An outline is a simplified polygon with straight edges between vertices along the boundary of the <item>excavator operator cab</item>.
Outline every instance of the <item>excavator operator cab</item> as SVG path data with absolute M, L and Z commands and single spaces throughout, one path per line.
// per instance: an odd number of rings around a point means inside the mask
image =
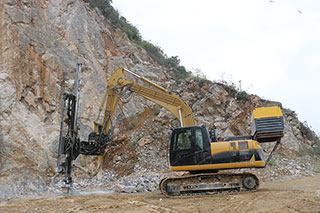
M 204 125 L 200 126 L 195 126 L 183 127 L 174 129 L 171 136 L 170 151 L 170 162 L 171 166 L 197 165 L 200 163 L 203 164 L 206 159 L 210 156 L 210 144 L 208 132 L 205 126 Z

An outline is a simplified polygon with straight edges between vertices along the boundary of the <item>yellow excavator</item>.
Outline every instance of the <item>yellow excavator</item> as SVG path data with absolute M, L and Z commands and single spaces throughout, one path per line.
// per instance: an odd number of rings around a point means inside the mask
M 284 124 L 282 111 L 279 106 L 256 108 L 253 113 L 252 134 L 244 136 L 233 136 L 221 141 L 217 141 L 214 128 L 209 130 L 203 125 L 197 125 L 190 107 L 179 97 L 166 89 L 135 73 L 120 66 L 112 75 L 107 83 L 107 87 L 100 106 L 98 117 L 94 124 L 93 132 L 89 134 L 88 141 L 80 141 L 78 134 L 79 126 L 77 125 L 78 89 L 77 82 L 74 94 L 64 94 L 63 109 L 60 132 L 57 166 L 57 170 L 53 183 L 58 175 L 64 175 L 65 188 L 70 189 L 72 185 L 73 162 L 80 154 L 87 155 L 99 155 L 100 169 L 106 149 L 112 140 L 110 132 L 111 122 L 117 107 L 119 97 L 127 91 L 137 94 L 165 108 L 171 112 L 179 119 L 181 127 L 173 129 L 171 136 L 169 154 L 171 171 L 188 171 L 190 175 L 163 178 L 159 183 L 160 191 L 167 196 L 206 194 L 210 194 L 225 191 L 243 191 L 254 190 L 259 187 L 259 179 L 252 173 L 241 173 L 217 172 L 221 170 L 226 170 L 244 168 L 264 168 L 268 163 L 273 153 L 277 148 L 283 135 Z M 274 147 L 266 160 L 259 144 L 267 142 L 276 142 Z M 125 72 L 141 81 L 148 86 L 137 83 L 125 77 Z M 67 131 L 64 131 L 63 123 L 67 123 Z M 81 65 L 78 65 L 78 73 L 81 73 Z M 76 82 L 79 80 L 79 74 L 77 74 Z M 102 111 L 104 115 L 100 118 Z

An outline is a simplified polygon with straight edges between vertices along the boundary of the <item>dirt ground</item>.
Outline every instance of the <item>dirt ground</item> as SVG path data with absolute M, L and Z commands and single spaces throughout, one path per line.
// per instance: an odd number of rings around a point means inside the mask
M 257 191 L 249 193 L 225 194 L 197 197 L 168 198 L 159 193 L 129 194 L 105 193 L 100 193 L 66 196 L 62 196 L 52 195 L 45 197 L 34 199 L 29 199 L 25 198 L 21 199 L 3 200 L 0 201 L 0 212 L 140 212 L 236 212 L 313 212 L 320 212 L 320 175 L 309 177 L 289 178 L 276 182 L 262 183 Z

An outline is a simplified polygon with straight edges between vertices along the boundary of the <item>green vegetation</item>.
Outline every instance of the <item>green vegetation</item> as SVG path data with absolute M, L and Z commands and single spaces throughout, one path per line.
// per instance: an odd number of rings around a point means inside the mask
M 205 78 L 197 78 L 198 84 L 198 85 L 201 89 L 203 85 L 207 83 L 211 83 L 213 82 Z
M 113 8 L 111 4 L 113 0 L 83 0 L 86 2 L 93 8 L 98 8 L 106 19 L 110 22 L 113 27 L 120 28 L 127 35 L 130 40 L 141 47 L 146 50 L 151 58 L 161 65 L 166 67 L 173 71 L 176 79 L 184 79 L 193 76 L 191 72 L 186 70 L 186 68 L 180 64 L 180 60 L 178 56 L 174 56 L 168 57 L 159 46 L 153 44 L 149 41 L 144 40 L 136 26 L 132 25 L 125 17 L 121 16 L 117 10 Z M 232 90 L 237 96 L 238 100 L 245 100 L 248 95 L 244 90 L 239 92 L 235 89 L 235 85 L 232 83 L 231 85 L 226 82 L 221 82 L 227 91 Z M 203 73 L 199 69 L 195 69 L 195 74 L 194 76 L 197 81 L 200 88 L 205 84 L 210 82 Z
M 132 121 L 131 121 L 128 126 L 127 128 L 128 130 L 132 130 L 135 126 L 135 123 Z
M 245 100 L 246 99 L 248 95 L 246 91 L 241 91 L 237 93 L 237 99 L 240 100 Z
M 304 145 L 303 144 L 302 148 L 300 148 L 297 154 L 297 156 L 302 157 L 307 155 L 312 156 L 318 156 L 320 159 L 320 154 L 319 150 L 320 151 L 317 147 L 315 148 L 311 147 L 307 147 Z
M 272 166 L 276 165 L 276 159 L 275 158 L 271 158 L 269 162 L 269 165 Z
M 196 68 L 194 68 L 193 71 L 193 75 L 195 76 L 195 80 L 197 81 L 199 87 L 202 88 L 203 85 L 207 83 L 211 83 L 213 82 L 207 79 L 207 78 L 200 69 Z
M 111 4 L 113 0 L 85 0 L 85 2 L 89 3 L 91 7 L 95 8 L 97 7 L 102 13 L 105 18 L 109 20 L 112 26 L 119 28 L 126 33 L 129 39 L 146 50 L 151 58 L 152 58 L 156 61 L 161 65 L 165 66 L 171 69 L 175 72 L 176 78 L 179 79 L 188 77 L 192 74 L 186 70 L 184 66 L 180 65 L 180 59 L 176 56 L 168 57 L 159 46 L 155 45 L 150 42 L 143 39 L 138 29 L 127 21 L 126 18 L 122 17 L 117 10 L 114 9 Z
M 130 144 L 130 148 L 132 149 L 137 145 L 137 141 L 132 141 Z
M 163 138 L 162 137 L 161 135 L 158 135 L 154 136 L 154 140 L 155 139 L 159 141 Z
M 229 82 L 224 80 L 219 80 L 217 83 L 217 84 L 225 89 L 229 94 L 233 95 L 237 95 L 239 92 L 239 91 L 236 86 L 233 82 Z
M 320 140 L 318 136 L 306 122 L 302 123 L 300 123 L 299 128 L 302 134 L 303 138 L 305 138 L 311 141 L 312 143 L 312 148 L 308 148 L 304 147 L 300 150 L 299 149 L 299 153 L 298 153 L 300 156 L 308 154 L 309 155 L 318 156 L 320 159 Z M 301 154 L 303 155 L 300 155 Z
M 166 126 L 167 124 L 167 122 L 166 121 L 162 121 L 161 124 L 161 126 Z
M 320 174 L 320 169 L 315 169 L 312 171 L 318 174 Z

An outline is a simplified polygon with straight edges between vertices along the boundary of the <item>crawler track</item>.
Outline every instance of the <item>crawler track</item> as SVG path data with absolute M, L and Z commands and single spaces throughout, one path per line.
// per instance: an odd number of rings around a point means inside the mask
M 203 174 L 191 175 L 179 177 L 170 177 L 162 179 L 159 184 L 160 189 L 163 194 L 167 196 L 190 196 L 208 194 L 214 194 L 224 192 L 228 193 L 233 192 L 250 191 L 258 189 L 259 185 L 259 180 L 255 174 L 249 173 L 230 174 L 226 173 L 215 173 L 211 174 Z

